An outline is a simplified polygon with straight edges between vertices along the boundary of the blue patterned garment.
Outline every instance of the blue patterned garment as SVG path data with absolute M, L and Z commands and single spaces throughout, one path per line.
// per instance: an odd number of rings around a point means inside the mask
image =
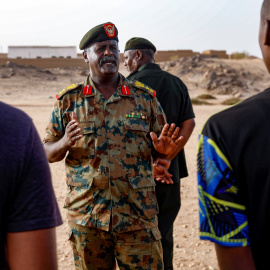
M 236 247 L 250 245 L 247 216 L 246 215 L 246 209 L 243 203 L 238 199 L 238 186 L 234 176 L 233 170 L 226 157 L 213 140 L 202 134 L 199 134 L 199 144 L 197 160 L 199 201 L 200 221 L 200 238 L 203 240 L 209 240 L 223 246 Z

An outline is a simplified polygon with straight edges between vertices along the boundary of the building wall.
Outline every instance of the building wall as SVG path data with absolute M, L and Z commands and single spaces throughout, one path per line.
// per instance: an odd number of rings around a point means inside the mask
M 73 59 L 67 58 L 51 58 L 19 59 L 14 59 L 6 58 L 6 54 L 5 56 L 4 53 L 2 58 L 0 54 L 0 66 L 6 63 L 9 61 L 15 63 L 19 65 L 34 66 L 40 68 L 79 68 L 87 70 L 90 67 L 84 61 L 81 53 L 77 54 L 76 52 L 76 57 L 72 58 Z M 182 57 L 188 57 L 197 55 L 201 55 L 205 57 L 209 57 L 228 58 L 226 51 L 214 51 L 210 50 L 205 52 L 201 54 L 197 52 L 193 52 L 192 50 L 178 50 L 174 51 L 158 51 L 155 55 L 155 61 L 158 62 L 169 61 L 178 59 Z M 122 64 L 124 60 L 123 56 L 123 52 L 120 55 L 120 61 Z
M 21 58 L 25 59 L 46 58 L 77 58 L 77 55 L 76 46 L 64 47 L 60 47 L 40 46 L 9 46 L 8 49 L 8 58 L 14 59 Z
M 0 53 L 0 59 L 7 59 L 7 53 Z
M 222 51 L 208 50 L 201 53 L 197 52 L 195 52 L 192 50 L 169 50 L 167 51 L 157 51 L 154 56 L 155 61 L 158 62 L 162 62 L 176 60 L 185 57 L 189 57 L 193 56 L 200 55 L 207 57 L 214 57 L 228 59 L 229 57 L 226 52 L 227 51 Z M 120 53 L 120 61 L 122 62 L 124 61 L 123 54 L 124 53 Z

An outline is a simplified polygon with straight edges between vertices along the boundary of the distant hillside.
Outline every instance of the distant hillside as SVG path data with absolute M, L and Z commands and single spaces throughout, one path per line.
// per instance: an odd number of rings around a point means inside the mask
M 177 60 L 160 63 L 161 68 L 181 78 L 187 85 L 190 91 L 195 90 L 201 90 L 205 92 L 213 94 L 230 95 L 246 97 L 263 90 L 270 85 L 270 77 L 266 69 L 262 60 L 258 59 L 248 59 L 234 60 L 230 59 L 206 58 L 198 55 L 198 56 L 183 58 Z

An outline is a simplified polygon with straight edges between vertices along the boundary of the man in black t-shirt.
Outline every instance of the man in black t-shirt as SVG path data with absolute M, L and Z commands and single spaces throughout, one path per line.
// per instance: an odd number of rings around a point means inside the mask
M 215 243 L 216 251 L 220 269 L 240 270 L 253 269 L 269 269 L 269 248 L 270 236 L 269 232 L 270 224 L 270 131 L 270 88 L 232 107 L 213 116 L 208 120 L 200 134 L 198 156 L 198 181 L 200 212 L 200 239 L 209 240 Z M 270 73 L 270 0 L 265 0 L 262 5 L 260 27 L 259 42 L 265 64 Z
M 164 268 L 168 270 L 173 268 L 173 223 L 179 211 L 181 203 L 180 198 L 180 179 L 188 175 L 183 147 L 189 139 L 195 125 L 194 118 L 194 114 L 186 85 L 177 77 L 169 73 L 162 70 L 158 65 L 154 63 L 154 54 L 156 50 L 155 46 L 149 41 L 143 38 L 132 38 L 126 43 L 124 55 L 124 64 L 130 73 L 127 79 L 132 80 L 137 80 L 149 86 L 155 90 L 158 99 L 166 115 L 168 123 L 174 123 L 181 128 L 179 136 L 183 136 L 184 138 L 174 153 L 168 159 L 156 159 L 154 167 L 154 173 L 156 181 L 156 192 L 159 208 L 158 220 L 162 238 L 164 264 Z
M 31 270 L 57 270 L 57 265 L 55 231 L 55 227 L 63 223 L 61 218 L 53 190 L 47 158 L 39 137 L 31 119 L 23 112 L 10 106 L 0 102 L 0 124 L 1 128 L 0 137 L 0 180 L 1 184 L 0 193 L 0 270 L 10 269 Z

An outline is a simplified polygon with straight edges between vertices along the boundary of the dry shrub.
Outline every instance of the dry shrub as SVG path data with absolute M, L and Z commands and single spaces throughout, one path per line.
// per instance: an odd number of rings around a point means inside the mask
M 221 104 L 224 105 L 233 105 L 241 101 L 241 99 L 239 98 L 233 97 L 228 99 L 227 99 L 222 102 Z
M 199 99 L 215 99 L 217 98 L 209 94 L 202 94 L 197 97 Z
M 212 105 L 212 104 L 206 101 L 198 99 L 199 98 L 191 98 L 191 101 L 193 105 Z

